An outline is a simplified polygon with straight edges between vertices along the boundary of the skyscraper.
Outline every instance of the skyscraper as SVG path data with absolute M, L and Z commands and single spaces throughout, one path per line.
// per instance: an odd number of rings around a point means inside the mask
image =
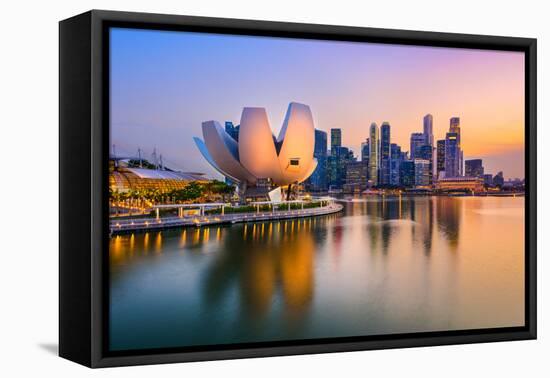
M 417 153 L 418 153 L 421 146 L 425 145 L 425 138 L 423 133 L 412 133 L 410 139 L 410 158 L 413 159 L 417 157 Z
M 329 186 L 334 189 L 342 189 L 345 177 L 345 167 L 347 163 L 355 160 L 353 152 L 346 147 L 340 147 L 336 146 L 331 149 L 331 154 L 328 158 L 329 175 Z
M 504 184 L 504 178 L 502 170 L 493 177 L 493 185 L 495 186 L 502 187 Z
M 403 155 L 401 151 L 401 147 L 393 142 L 390 146 L 390 185 L 396 186 L 400 185 L 400 179 L 399 175 L 400 171 L 400 165 L 403 159 Z
M 457 133 L 451 132 L 446 133 L 445 148 L 445 178 L 459 177 L 460 175 L 459 164 L 460 166 L 460 152 L 458 139 L 459 137 Z
M 437 143 L 437 160 L 436 177 L 439 178 L 443 178 L 445 169 L 445 140 L 438 140 Z
M 463 175 L 463 153 L 461 149 L 461 142 L 460 117 L 451 117 L 450 122 L 449 133 L 447 133 L 446 144 L 446 150 L 445 157 L 446 161 L 445 166 L 445 173 L 446 177 L 458 177 Z M 449 136 L 451 136 L 451 142 L 449 146 Z M 450 172 L 447 168 L 451 168 Z
M 374 185 L 378 185 L 378 180 L 379 158 L 379 132 L 377 124 L 373 122 L 370 127 L 369 138 L 369 177 Z
M 457 134 L 458 145 L 459 153 L 459 161 L 458 163 L 459 167 L 459 171 L 458 175 L 461 176 L 463 175 L 463 153 L 461 147 L 461 139 L 460 118 L 458 117 L 452 117 L 450 120 L 450 126 L 449 131 Z
M 482 159 L 472 159 L 470 160 L 466 160 L 465 163 L 465 175 L 469 177 L 476 177 L 483 178 L 484 174 L 484 168 L 482 164 Z
M 492 186 L 493 184 L 493 176 L 490 174 L 484 174 L 483 176 L 484 180 L 484 184 L 487 186 Z
M 423 121 L 423 132 L 425 140 L 425 144 L 432 146 L 434 145 L 433 134 L 433 116 L 430 114 L 428 114 L 424 116 Z
M 342 145 L 342 130 L 339 128 L 332 128 L 331 131 L 331 150 L 335 148 L 336 147 L 341 147 Z
M 415 166 L 414 161 L 410 160 L 403 160 L 400 165 L 400 185 L 404 187 L 413 187 L 415 184 Z
M 430 185 L 432 184 L 433 176 L 433 147 L 430 145 L 425 145 L 421 146 L 417 152 L 417 157 L 418 159 L 422 159 L 429 162 L 429 173 L 430 171 L 429 179 L 429 183 L 427 184 L 422 184 L 425 185 Z
M 361 192 L 365 190 L 367 186 L 368 172 L 368 166 L 366 162 L 362 161 L 359 162 L 355 161 L 351 161 L 346 163 L 345 168 L 345 178 L 343 186 L 343 191 L 348 193 Z
M 369 157 L 369 139 L 367 138 L 361 145 L 361 161 L 364 161 L 368 163 Z
M 379 183 L 382 185 L 390 185 L 390 138 L 391 128 L 389 122 L 383 122 L 380 129 L 380 139 L 381 137 L 380 146 L 380 172 Z
M 458 117 L 452 117 L 450 120 L 450 125 L 449 132 L 454 133 L 456 133 L 458 136 L 458 142 L 460 146 L 460 118 Z
M 233 122 L 229 121 L 226 121 L 225 124 L 225 129 L 226 133 L 230 135 L 235 141 L 238 141 L 239 125 L 235 126 L 234 126 Z
M 327 181 L 328 177 L 327 166 L 328 161 L 327 156 L 327 133 L 321 130 L 315 129 L 315 133 L 314 156 L 317 160 L 317 166 L 313 173 L 308 179 L 305 184 L 310 190 L 315 191 L 322 191 L 327 190 Z
M 431 180 L 432 176 L 430 166 L 430 161 L 423 159 L 414 159 L 414 185 L 417 187 L 426 187 L 431 185 Z

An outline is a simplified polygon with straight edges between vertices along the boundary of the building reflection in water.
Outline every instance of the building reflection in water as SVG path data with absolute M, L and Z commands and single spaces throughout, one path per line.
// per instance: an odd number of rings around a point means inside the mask
M 308 308 L 313 298 L 315 241 L 312 231 L 312 222 L 319 221 L 311 219 L 303 219 L 277 222 L 270 222 L 241 225 L 243 231 L 224 234 L 221 241 L 227 249 L 216 257 L 204 276 L 204 299 L 211 308 L 222 301 L 236 284 L 240 296 L 242 316 L 254 320 L 258 320 L 271 311 L 275 302 L 282 300 L 284 313 L 291 318 L 299 318 Z
M 435 197 L 436 204 L 437 220 L 438 228 L 440 232 L 448 242 L 449 246 L 452 250 L 458 250 L 461 215 L 462 211 L 461 206 L 464 202 L 458 198 L 446 197 Z

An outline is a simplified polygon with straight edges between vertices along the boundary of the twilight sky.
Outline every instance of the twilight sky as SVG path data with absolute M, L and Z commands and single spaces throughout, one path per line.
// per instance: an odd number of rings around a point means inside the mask
M 505 178 L 524 177 L 524 54 L 519 52 L 510 52 L 308 40 L 125 29 L 111 30 L 111 143 L 116 145 L 117 154 L 136 154 L 137 148 L 141 148 L 145 158 L 149 157 L 154 147 L 161 153 L 167 166 L 186 171 L 200 171 L 218 177 L 195 147 L 192 136 L 202 137 L 201 122 L 209 120 L 240 122 L 241 109 L 246 106 L 265 107 L 274 133 L 278 134 L 289 102 L 294 101 L 310 105 L 316 128 L 329 132 L 334 127 L 342 128 L 344 146 L 351 147 L 358 156 L 360 146 L 367 136 L 370 123 L 388 121 L 391 125 L 391 142 L 399 144 L 408 152 L 410 133 L 422 131 L 422 117 L 429 112 L 434 116 L 434 140 L 443 139 L 448 128 L 450 116 L 459 116 L 461 120 L 461 139 L 465 159 L 483 158 L 486 173 L 504 172 Z

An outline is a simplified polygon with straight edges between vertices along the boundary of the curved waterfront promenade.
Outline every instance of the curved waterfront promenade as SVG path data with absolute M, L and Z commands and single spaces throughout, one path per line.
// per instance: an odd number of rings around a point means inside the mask
M 236 214 L 190 216 L 180 217 L 176 216 L 157 218 L 139 218 L 120 220 L 110 220 L 110 230 L 112 234 L 131 232 L 136 231 L 159 230 L 168 228 L 187 227 L 193 226 L 197 227 L 209 225 L 228 224 L 247 222 L 256 222 L 277 220 L 292 219 L 317 216 L 332 214 L 339 212 L 343 209 L 343 205 L 333 202 L 325 206 L 314 208 L 283 211 L 242 213 Z

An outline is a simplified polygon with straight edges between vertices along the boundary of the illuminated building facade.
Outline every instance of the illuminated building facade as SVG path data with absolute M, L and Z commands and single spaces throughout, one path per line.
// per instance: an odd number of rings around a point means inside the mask
M 123 192 L 131 190 L 157 190 L 161 193 L 184 188 L 192 181 L 205 182 L 209 180 L 201 173 L 189 173 L 154 169 L 119 167 L 115 168 L 113 164 L 109 171 L 109 188 L 114 191 Z
M 380 129 L 380 174 L 379 181 L 380 185 L 390 185 L 390 139 L 391 128 L 389 122 L 383 122 Z
M 440 179 L 436 182 L 435 189 L 442 192 L 454 192 L 452 191 L 461 192 L 484 192 L 484 182 L 483 178 L 475 177 L 453 177 L 451 178 L 446 178 Z
M 423 159 L 417 159 L 419 158 L 413 160 L 414 166 L 414 186 L 423 188 L 431 186 L 431 177 L 432 179 L 431 170 L 431 165 L 429 160 Z
M 336 147 L 341 147 L 342 145 L 342 130 L 339 128 L 332 128 L 331 131 L 331 150 L 335 148 Z
M 449 132 L 446 134 L 445 147 L 445 177 L 447 178 L 460 177 L 460 172 L 459 168 L 460 164 L 460 158 L 459 135 L 454 132 Z
M 348 162 L 346 165 L 345 182 L 343 186 L 343 191 L 347 193 L 355 193 L 364 191 L 367 187 L 368 175 L 368 166 L 365 162 L 359 161 L 361 162 Z
M 373 122 L 370 127 L 369 134 L 369 178 L 373 185 L 378 185 L 379 156 L 379 130 L 377 124 Z
M 412 188 L 415 184 L 415 165 L 414 161 L 410 160 L 403 160 L 400 165 L 400 185 L 406 188 Z
M 443 178 L 445 169 L 445 140 L 439 140 L 437 141 L 436 152 L 436 158 L 437 162 L 436 173 L 436 178 Z
M 420 150 L 420 149 L 424 144 L 425 146 L 425 137 L 423 133 L 412 133 L 410 139 L 410 158 L 413 159 L 418 157 Z

